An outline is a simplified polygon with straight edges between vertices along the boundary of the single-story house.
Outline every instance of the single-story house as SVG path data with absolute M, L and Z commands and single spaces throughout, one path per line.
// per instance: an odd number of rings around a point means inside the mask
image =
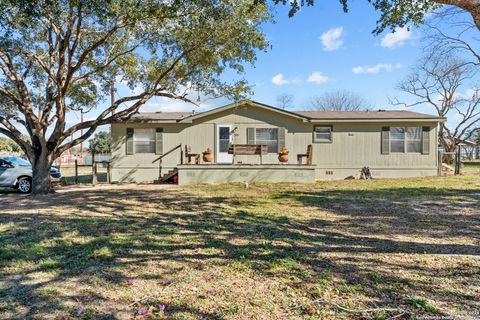
M 168 112 L 136 113 L 129 120 L 112 124 L 112 182 L 144 182 L 157 180 L 162 177 L 173 178 L 180 184 L 265 181 L 270 182 L 312 182 L 318 179 L 332 179 L 359 178 L 362 167 L 369 167 L 374 178 L 433 176 L 437 174 L 438 157 L 437 128 L 443 118 L 426 114 L 407 111 L 388 111 L 384 110 L 355 112 L 289 111 L 249 100 L 245 100 L 204 112 Z M 264 155 L 236 153 L 232 145 L 263 146 L 252 151 L 263 150 Z M 201 154 L 209 148 L 213 149 L 213 161 L 208 164 L 186 154 Z M 287 163 L 279 163 L 278 152 L 283 146 L 289 150 L 289 159 Z M 297 160 L 297 154 L 307 154 L 307 148 L 310 152 L 310 164 L 303 156 L 301 165 Z

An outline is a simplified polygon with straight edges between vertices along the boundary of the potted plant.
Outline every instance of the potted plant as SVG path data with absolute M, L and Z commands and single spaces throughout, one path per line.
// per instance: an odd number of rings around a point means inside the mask
M 281 147 L 278 153 L 278 160 L 283 163 L 288 162 L 288 156 L 289 152 L 287 148 L 285 147 Z
M 203 153 L 203 161 L 206 162 L 212 162 L 213 160 L 213 151 L 211 147 L 208 147 Z

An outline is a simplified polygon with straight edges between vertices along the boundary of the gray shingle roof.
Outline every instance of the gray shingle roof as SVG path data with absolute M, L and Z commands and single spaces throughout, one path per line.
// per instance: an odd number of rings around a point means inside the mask
M 432 115 L 421 113 L 409 111 L 395 110 L 387 110 L 383 111 L 294 111 L 298 114 L 312 119 L 378 119 L 426 119 L 439 118 Z
M 133 115 L 130 119 L 130 121 L 142 121 L 163 120 L 179 120 L 187 117 L 192 115 L 192 112 L 145 112 L 143 113 L 138 113 Z
M 439 119 L 439 117 L 422 113 L 407 111 L 331 111 L 295 111 L 291 112 L 310 119 L 323 120 L 352 120 L 387 119 Z M 143 113 L 137 113 L 131 117 L 130 121 L 166 121 L 171 120 L 175 121 L 187 118 L 193 115 L 192 112 L 147 112 Z M 194 113 L 197 115 L 201 115 L 203 113 Z
M 195 113 L 193 112 L 147 112 L 134 114 L 129 121 L 178 121 L 192 117 L 197 118 L 203 114 L 205 115 L 235 107 L 240 105 L 247 104 L 261 108 L 265 108 L 274 111 L 287 114 L 307 120 L 319 121 L 322 120 L 379 120 L 400 120 L 405 119 L 414 120 L 416 119 L 443 120 L 443 118 L 437 116 L 421 113 L 409 111 L 399 110 L 360 111 L 294 111 L 284 110 L 272 106 L 249 100 L 244 100 L 237 103 L 234 103 L 208 111 Z

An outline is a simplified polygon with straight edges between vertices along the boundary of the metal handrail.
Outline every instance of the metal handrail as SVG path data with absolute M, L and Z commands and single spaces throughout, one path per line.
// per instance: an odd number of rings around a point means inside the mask
M 181 148 L 182 144 L 180 144 L 175 147 L 171 149 L 167 152 L 163 154 L 159 157 L 153 161 L 151 162 L 154 163 L 160 160 L 164 157 L 176 150 L 176 149 Z
M 151 162 L 154 163 L 158 161 L 159 161 L 159 181 L 162 177 L 162 159 L 166 156 L 179 148 L 181 148 L 182 144 L 180 144 L 175 147 L 171 149 L 153 161 Z M 183 152 L 181 149 L 180 156 L 180 163 L 183 164 Z

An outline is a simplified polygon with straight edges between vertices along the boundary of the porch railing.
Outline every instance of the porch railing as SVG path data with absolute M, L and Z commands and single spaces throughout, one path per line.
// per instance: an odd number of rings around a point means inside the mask
M 162 162 L 163 158 L 171 153 L 176 150 L 180 148 L 180 164 L 183 164 L 183 150 L 181 149 L 182 145 L 183 144 L 179 144 L 162 155 L 153 161 L 151 162 L 154 163 L 158 161 L 159 161 L 159 180 L 162 176 Z

